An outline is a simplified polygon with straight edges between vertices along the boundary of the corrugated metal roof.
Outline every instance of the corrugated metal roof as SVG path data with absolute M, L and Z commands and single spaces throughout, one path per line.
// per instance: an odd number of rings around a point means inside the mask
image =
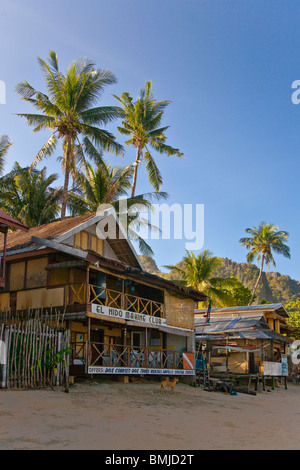
M 262 315 L 253 315 L 248 317 L 244 316 L 236 317 L 232 319 L 227 317 L 223 317 L 219 316 L 211 317 L 210 321 L 207 325 L 204 318 L 202 319 L 197 318 L 195 321 L 196 332 L 214 333 L 219 332 L 233 331 L 237 331 L 243 329 L 249 329 L 253 327 L 260 327 L 267 326 L 267 323 Z
M 205 323 L 205 318 L 201 319 L 197 318 L 195 323 L 196 331 L 196 339 L 209 340 L 220 339 L 220 335 L 226 338 L 229 334 L 231 339 L 266 339 L 288 343 L 292 343 L 291 339 L 284 336 L 269 328 L 268 324 L 265 320 L 263 315 L 252 315 L 247 317 L 245 316 L 237 317 L 229 321 L 228 317 L 223 317 L 219 316 L 211 317 L 209 324 Z
M 246 306 L 225 307 L 221 308 L 215 308 L 211 309 L 211 313 L 222 314 L 220 313 L 225 313 L 246 312 L 248 313 L 258 311 L 279 310 L 281 314 L 285 315 L 283 316 L 288 316 L 288 313 L 284 307 L 282 303 L 275 303 L 271 304 L 266 304 Z M 195 309 L 195 314 L 205 314 L 207 311 L 207 309 L 197 309 L 196 311 Z

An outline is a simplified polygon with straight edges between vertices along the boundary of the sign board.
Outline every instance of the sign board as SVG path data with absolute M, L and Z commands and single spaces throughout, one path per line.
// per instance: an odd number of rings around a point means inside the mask
M 183 368 L 186 370 L 191 370 L 195 369 L 195 357 L 193 353 L 183 353 Z
M 97 314 L 119 319 L 123 319 L 138 322 L 145 325 L 145 326 L 150 325 L 158 326 L 165 325 L 166 327 L 166 319 L 160 318 L 161 317 L 152 316 L 120 309 L 105 306 L 97 304 L 91 304 L 91 310 L 93 314 Z
M 137 368 L 105 367 L 89 366 L 88 369 L 88 374 L 94 375 L 95 374 L 103 374 L 136 375 L 134 374 L 143 375 L 166 375 L 171 376 L 171 375 L 175 376 L 184 375 L 196 375 L 194 370 L 169 369 L 157 369 Z
M 287 356 L 286 354 L 282 354 L 281 356 L 282 368 L 282 375 L 284 376 L 288 376 L 288 361 Z
M 265 376 L 273 376 L 278 377 L 284 375 L 283 372 L 282 362 L 263 362 L 264 377 Z

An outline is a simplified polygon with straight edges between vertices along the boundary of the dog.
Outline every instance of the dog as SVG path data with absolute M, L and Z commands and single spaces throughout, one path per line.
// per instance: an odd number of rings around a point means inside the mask
M 175 378 L 171 380 L 168 378 L 164 379 L 166 380 L 161 381 L 161 393 L 164 393 L 166 387 L 170 387 L 171 389 L 171 393 L 174 393 L 175 386 L 176 384 L 179 380 L 178 378 Z

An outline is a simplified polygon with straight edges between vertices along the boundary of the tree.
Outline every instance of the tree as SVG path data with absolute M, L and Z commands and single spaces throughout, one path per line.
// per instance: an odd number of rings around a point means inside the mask
M 125 167 L 115 166 L 111 166 L 99 155 L 94 165 L 87 162 L 85 172 L 78 174 L 71 192 L 70 199 L 69 208 L 73 216 L 80 215 L 89 212 L 96 212 L 99 206 L 103 204 L 110 204 L 114 203 L 121 197 L 125 196 L 130 189 L 132 180 L 133 170 L 132 166 Z
M 78 174 L 74 187 L 70 194 L 68 207 L 73 216 L 84 214 L 89 212 L 93 213 L 97 211 L 100 206 L 106 204 L 111 204 L 114 208 L 118 217 L 122 220 L 126 220 L 126 225 L 127 233 L 129 238 L 138 242 L 140 250 L 144 255 L 153 255 L 152 249 L 138 233 L 140 227 L 146 227 L 153 231 L 156 228 L 140 215 L 140 210 L 142 206 L 151 211 L 151 198 L 159 199 L 168 197 L 166 193 L 151 193 L 139 195 L 130 198 L 126 197 L 131 187 L 133 172 L 133 165 L 127 167 L 111 166 L 99 155 L 94 154 L 94 165 L 87 163 L 85 172 Z
M 290 259 L 290 248 L 284 243 L 288 238 L 288 233 L 284 231 L 278 231 L 278 226 L 268 223 L 262 222 L 259 227 L 247 228 L 246 231 L 251 237 L 240 238 L 241 245 L 246 247 L 249 251 L 247 255 L 247 262 L 252 263 L 256 258 L 258 264 L 261 259 L 261 265 L 258 278 L 257 279 L 253 289 L 251 298 L 249 302 L 249 306 L 252 304 L 256 290 L 262 275 L 264 264 L 268 265 L 269 267 L 271 262 L 276 269 L 276 264 L 272 252 L 282 255 Z
M 3 135 L 1 136 L 0 137 L 0 175 L 2 174 L 4 167 L 5 161 L 5 157 L 9 148 L 12 144 L 8 136 L 7 135 Z
M 156 191 L 160 191 L 162 183 L 162 176 L 150 151 L 151 148 L 161 154 L 165 154 L 169 156 L 174 155 L 181 158 L 183 155 L 180 151 L 166 144 L 167 137 L 164 135 L 169 126 L 164 127 L 160 127 L 165 108 L 171 101 L 156 101 L 152 94 L 152 81 L 147 81 L 135 103 L 129 93 L 124 93 L 119 97 L 114 95 L 117 100 L 122 104 L 124 115 L 122 122 L 122 126 L 118 127 L 119 132 L 124 135 L 131 137 L 124 144 L 133 145 L 136 149 L 136 158 L 134 163 L 134 172 L 131 197 L 134 197 L 136 190 L 138 168 L 144 159 L 146 165 L 146 169 L 150 184 Z
M 228 305 L 222 305 L 225 306 L 244 306 L 248 305 L 252 295 L 251 291 L 248 287 L 244 286 L 244 284 L 236 278 L 232 276 L 229 278 L 234 281 L 235 285 L 223 289 L 225 293 L 227 293 L 229 297 L 229 300 Z
M 222 262 L 220 258 L 213 256 L 209 250 L 205 250 L 197 256 L 192 252 L 187 251 L 187 255 L 183 259 L 180 266 L 166 265 L 164 267 L 180 275 L 182 284 L 204 293 L 209 297 L 216 306 L 229 306 L 233 305 L 233 297 L 229 290 L 230 288 L 240 287 L 239 281 L 233 277 L 227 279 L 214 277 L 215 272 Z
M 298 329 L 298 331 L 294 331 L 288 335 L 295 340 L 300 340 L 300 302 L 299 300 L 297 301 L 292 301 L 288 303 L 285 307 L 288 311 L 290 315 L 290 316 L 287 320 L 287 324 L 293 327 Z
M 33 131 L 51 130 L 51 135 L 40 150 L 32 163 L 32 168 L 44 157 L 52 155 L 57 145 L 59 138 L 62 142 L 63 153 L 62 162 L 62 169 L 64 176 L 64 184 L 62 198 L 61 218 L 65 218 L 66 212 L 70 174 L 75 179 L 79 166 L 85 166 L 87 157 L 92 157 L 99 147 L 116 154 L 124 152 L 122 146 L 116 142 L 115 137 L 109 132 L 98 127 L 106 124 L 119 117 L 122 112 L 120 108 L 114 106 L 92 107 L 98 100 L 105 87 L 117 82 L 115 75 L 109 70 L 96 69 L 93 63 L 87 60 L 77 60 L 70 65 L 65 75 L 59 69 L 57 54 L 50 49 L 48 63 L 39 57 L 38 61 L 45 76 L 47 95 L 35 89 L 26 81 L 18 84 L 16 90 L 23 100 L 30 102 L 41 114 L 19 114 L 19 116 L 24 117 L 29 125 L 34 126 Z
M 268 300 L 264 298 L 262 299 L 261 299 L 259 303 L 260 303 L 260 305 L 272 304 L 273 302 L 268 301 Z
M 20 221 L 28 227 L 32 227 L 49 223 L 55 220 L 59 213 L 61 205 L 62 189 L 52 187 L 53 183 L 58 179 L 58 175 L 53 174 L 49 176 L 46 175 L 46 167 L 39 171 L 35 169 L 23 168 L 16 162 L 12 170 L 9 174 L 2 177 L 0 181 L 0 206 L 6 213 Z

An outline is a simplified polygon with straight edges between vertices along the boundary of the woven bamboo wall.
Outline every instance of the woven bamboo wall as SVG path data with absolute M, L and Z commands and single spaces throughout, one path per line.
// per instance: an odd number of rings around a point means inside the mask
M 165 295 L 165 317 L 167 320 L 168 325 L 178 327 L 190 329 L 194 329 L 194 314 L 195 304 L 193 300 L 180 298 L 173 296 L 166 292 Z

